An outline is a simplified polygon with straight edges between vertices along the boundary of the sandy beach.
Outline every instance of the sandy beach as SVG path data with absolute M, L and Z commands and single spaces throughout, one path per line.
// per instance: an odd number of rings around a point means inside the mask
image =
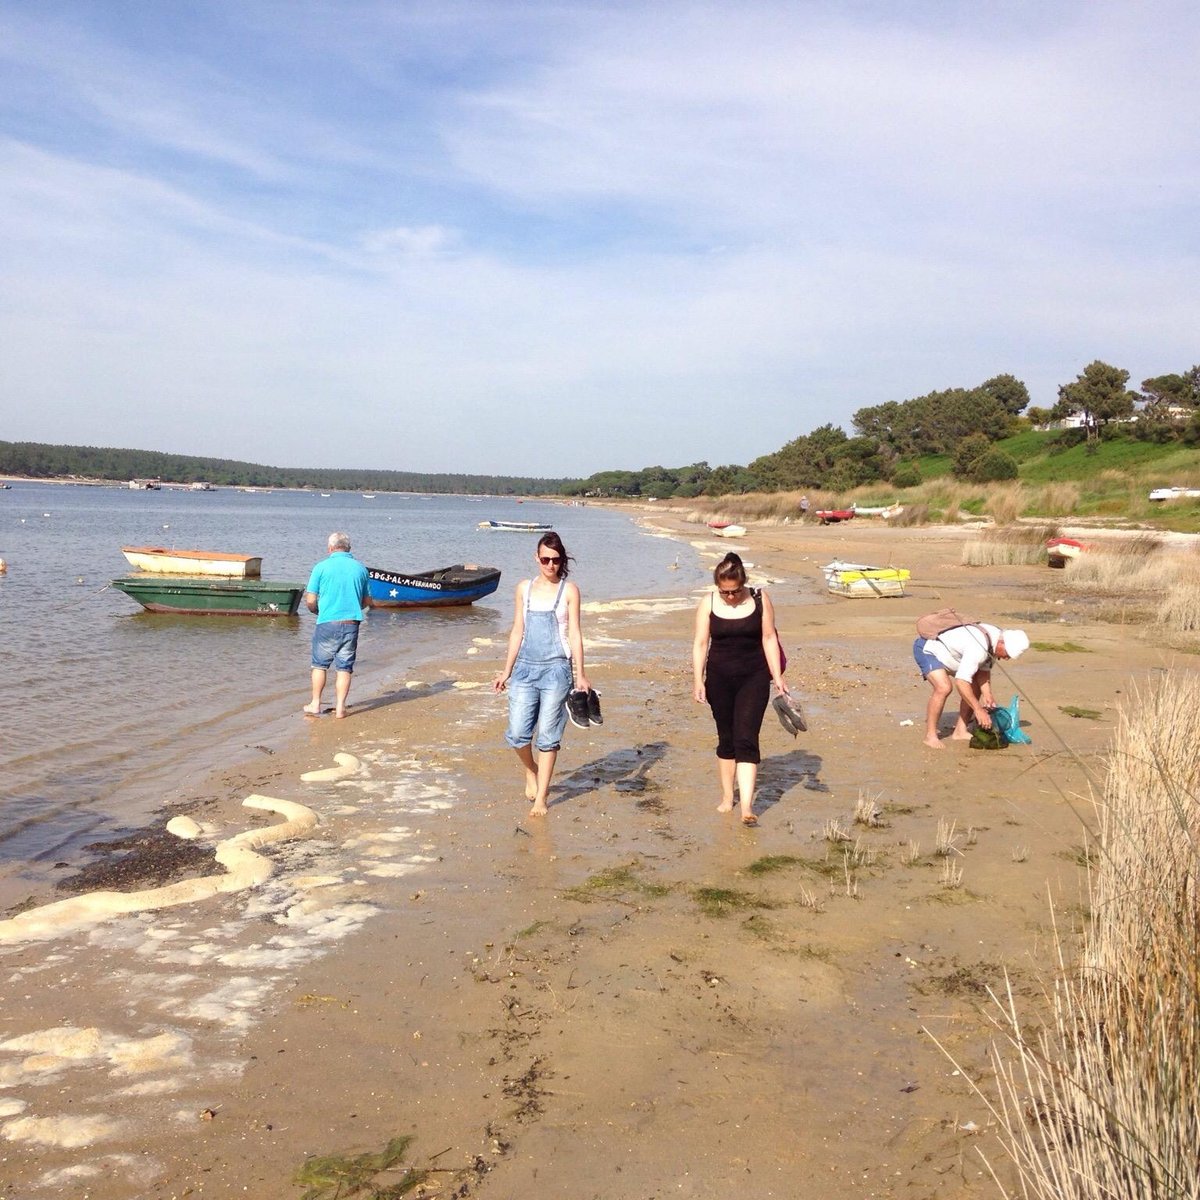
M 867 522 L 751 528 L 735 545 L 774 600 L 810 731 L 793 742 L 767 713 L 755 830 L 718 814 L 709 713 L 691 701 L 690 633 L 695 594 L 587 606 L 588 673 L 603 695 L 605 725 L 567 731 L 548 818 L 530 820 L 515 759 L 502 745 L 505 704 L 489 683 L 503 654 L 503 642 L 464 643 L 462 656 L 387 696 L 355 695 L 352 720 L 297 721 L 297 738 L 213 777 L 192 817 L 201 848 L 291 818 L 246 810 L 246 796 L 266 796 L 312 812 L 315 826 L 259 849 L 272 873 L 242 889 L 175 906 L 78 922 L 71 933 L 4 938 L 0 922 L 0 1196 L 299 1197 L 351 1161 L 412 1136 L 402 1163 L 358 1159 L 363 1180 L 396 1185 L 407 1166 L 429 1172 L 413 1195 L 558 1198 L 717 1197 L 736 1187 L 760 1197 L 923 1197 L 995 1195 L 981 1152 L 1006 1176 L 985 1103 L 990 1072 L 987 988 L 1036 993 L 1052 969 L 1051 900 L 1062 921 L 1077 918 L 1093 794 L 1118 706 L 1140 679 L 1171 664 L 1135 627 L 1098 622 L 1045 568 L 964 568 L 962 529 L 895 530 Z M 1035 646 L 994 681 L 997 699 L 1019 691 L 1031 745 L 991 752 L 921 746 L 926 689 L 908 653 L 919 614 L 946 604 L 1029 632 Z M 836 558 L 894 564 L 912 571 L 910 594 L 901 600 L 846 600 L 825 595 L 816 565 Z M 714 563 L 729 547 L 702 527 L 648 509 L 646 519 Z M 202 854 L 176 864 L 166 877 L 130 869 L 121 886 L 147 888 L 219 872 Z M 295 1181 L 313 1156 L 345 1156 Z

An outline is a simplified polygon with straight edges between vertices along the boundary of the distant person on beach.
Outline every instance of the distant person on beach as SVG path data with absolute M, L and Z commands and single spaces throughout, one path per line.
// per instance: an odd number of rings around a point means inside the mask
M 783 676 L 783 658 L 776 628 L 773 606 L 765 590 L 748 588 L 746 569 L 737 553 L 729 552 L 714 570 L 714 589 L 703 596 L 696 610 L 693 649 L 694 700 L 710 706 L 718 734 L 716 753 L 721 796 L 717 812 L 732 812 L 736 787 L 742 823 L 749 826 L 758 824 L 753 808 L 760 755 L 759 735 L 773 680 L 783 695 L 790 694 Z
M 808 497 L 805 495 L 800 498 L 799 505 L 800 514 L 802 519 L 806 518 L 809 512 L 810 504 Z
M 531 817 L 547 814 L 547 797 L 568 715 L 567 702 L 592 692 L 584 670 L 584 655 L 580 621 L 580 593 L 577 585 L 568 581 L 570 558 L 558 533 L 550 530 L 539 539 L 535 554 L 538 571 L 534 578 L 521 581 L 516 587 L 513 620 L 504 669 L 492 682 L 495 694 L 507 690 L 509 711 L 505 742 L 514 750 L 525 772 L 525 796 L 532 802 Z M 587 725 L 586 695 L 582 714 L 571 716 L 574 723 Z
M 311 667 L 312 699 L 302 710 L 308 715 L 317 716 L 322 713 L 321 702 L 329 668 L 335 668 L 335 717 L 344 719 L 356 656 L 359 631 L 364 611 L 372 606 L 369 594 L 367 569 L 351 555 L 351 540 L 345 532 L 333 532 L 328 539 L 329 556 L 313 568 L 304 598 L 307 609 L 318 616 L 311 645 Z
M 971 736 L 967 723 L 973 718 L 982 729 L 992 729 L 990 710 L 996 707 L 990 681 L 994 659 L 1012 660 L 1017 658 L 1031 645 L 1027 634 L 1019 629 L 1003 630 L 989 623 L 970 623 L 948 629 L 935 638 L 917 637 L 913 645 L 914 658 L 923 678 L 930 684 L 932 691 L 927 707 L 924 744 L 932 748 L 943 749 L 938 730 L 941 715 L 952 691 L 957 690 L 960 700 L 958 717 L 950 737 L 954 740 L 968 740 Z

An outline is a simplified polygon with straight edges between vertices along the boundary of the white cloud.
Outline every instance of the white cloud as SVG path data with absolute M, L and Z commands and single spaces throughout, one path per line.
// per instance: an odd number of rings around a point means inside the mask
M 438 7 L 436 20 L 366 3 L 327 23 L 322 8 L 231 7 L 233 46 L 220 55 L 221 28 L 186 59 L 134 50 L 119 28 L 38 40 L 39 10 L 28 3 L 0 93 L 0 218 L 8 302 L 0 302 L 0 409 L 9 438 L 149 446 L 282 463 L 537 472 L 696 461 L 746 461 L 829 419 L 846 424 L 855 408 L 1013 371 L 1044 401 L 1095 356 L 1129 367 L 1135 379 L 1192 364 L 1195 327 L 1197 86 L 1192 69 L 1200 21 L 1189 9 L 1162 4 L 1159 21 L 1119 5 L 1040 6 L 1011 21 L 944 4 L 934 20 L 901 19 L 890 4 L 845 11 L 763 2 L 748 7 L 559 5 L 551 22 L 524 5 Z M 344 414 L 348 435 L 332 448 L 323 423 L 329 410 Z M 259 38 L 271 38 L 269 69 L 258 65 Z

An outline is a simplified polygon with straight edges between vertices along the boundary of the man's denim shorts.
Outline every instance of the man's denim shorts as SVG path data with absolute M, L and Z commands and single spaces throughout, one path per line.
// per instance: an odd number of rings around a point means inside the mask
M 567 718 L 565 701 L 572 684 L 571 664 L 567 658 L 556 658 L 545 662 L 527 663 L 518 659 L 508 683 L 509 717 L 505 738 L 507 745 L 515 749 L 532 744 L 536 728 L 536 746 L 539 752 L 558 750 Z
M 927 639 L 919 636 L 913 642 L 913 656 L 923 679 L 927 678 L 928 674 L 934 670 L 946 670 L 945 665 L 934 655 L 924 649 Z
M 356 651 L 360 625 L 358 621 L 349 620 L 317 623 L 312 638 L 312 668 L 327 669 L 332 665 L 336 670 L 352 673 L 356 659 Z

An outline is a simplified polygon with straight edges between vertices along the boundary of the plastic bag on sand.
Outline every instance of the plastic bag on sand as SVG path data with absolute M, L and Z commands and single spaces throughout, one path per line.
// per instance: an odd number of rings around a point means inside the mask
M 996 708 L 992 713 L 993 724 L 1007 742 L 1014 744 L 1032 744 L 1032 739 L 1020 728 L 1019 703 L 1019 696 L 1014 694 L 1010 703 L 1006 708 Z

